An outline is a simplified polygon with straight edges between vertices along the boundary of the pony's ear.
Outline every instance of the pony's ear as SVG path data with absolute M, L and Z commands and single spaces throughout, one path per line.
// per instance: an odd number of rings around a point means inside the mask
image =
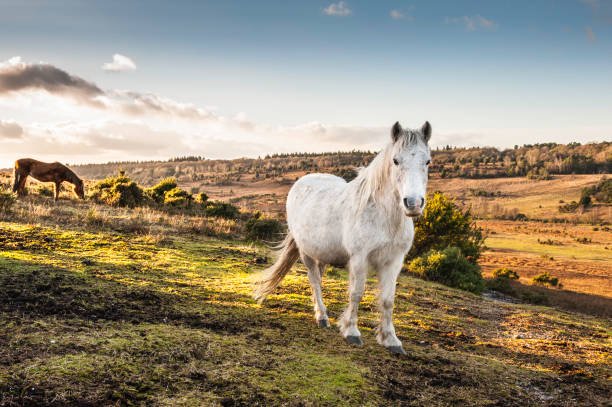
M 401 135 L 403 131 L 403 130 L 399 122 L 397 122 L 392 126 L 391 131 L 391 136 L 392 140 L 394 143 L 398 140 Z
M 427 121 L 426 121 L 421 128 L 421 132 L 423 136 L 426 143 L 430 140 L 431 136 L 432 130 L 430 123 Z

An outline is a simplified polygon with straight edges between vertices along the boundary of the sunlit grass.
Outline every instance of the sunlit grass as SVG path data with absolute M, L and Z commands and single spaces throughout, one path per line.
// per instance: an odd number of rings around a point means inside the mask
M 513 406 L 536 404 L 533 387 L 557 400 L 586 397 L 602 401 L 606 394 L 606 377 L 610 377 L 609 354 L 612 347 L 610 322 L 599 318 L 559 312 L 550 308 L 494 303 L 468 293 L 402 275 L 398 283 L 396 303 L 396 329 L 408 353 L 406 357 L 393 356 L 375 342 L 375 330 L 378 319 L 375 276 L 371 274 L 360 311 L 360 323 L 365 344 L 361 348 L 345 344 L 336 329 L 318 329 L 313 322 L 309 282 L 301 263 L 262 306 L 249 297 L 258 272 L 267 266 L 253 263 L 256 255 L 269 255 L 266 249 L 236 241 L 175 234 L 162 239 L 146 235 L 128 235 L 107 231 L 92 232 L 0 222 L 0 232 L 14 236 L 28 236 L 28 247 L 9 247 L 7 241 L 0 242 L 0 278 L 4 288 L 0 293 L 0 392 L 13 400 L 67 403 L 114 404 L 138 404 L 269 405 L 300 403 L 308 405 L 390 405 L 402 400 L 415 405 L 453 405 L 462 400 L 472 405 L 486 405 L 499 401 Z M 333 323 L 346 305 L 347 271 L 334 268 L 324 279 L 324 298 Z

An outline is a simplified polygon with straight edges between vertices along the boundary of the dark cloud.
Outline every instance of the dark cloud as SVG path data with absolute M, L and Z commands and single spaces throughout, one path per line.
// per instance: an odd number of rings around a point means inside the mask
M 102 104 L 95 100 L 95 97 L 104 95 L 104 92 L 94 84 L 76 76 L 70 74 L 49 64 L 34 64 L 17 63 L 0 66 L 0 95 L 25 90 L 35 89 L 44 90 L 52 94 L 57 94 L 70 97 L 82 102 L 98 106 Z
M 20 57 L 15 57 L 4 63 L 0 63 L 0 95 L 20 92 L 26 90 L 43 90 L 51 94 L 62 97 L 68 97 L 81 103 L 100 109 L 110 110 L 131 116 L 160 115 L 204 122 L 214 122 L 228 126 L 233 126 L 248 130 L 252 130 L 256 125 L 248 120 L 238 118 L 230 119 L 219 116 L 210 110 L 201 108 L 189 103 L 182 103 L 153 94 L 119 90 L 102 90 L 97 85 L 49 64 L 29 64 L 22 62 Z
M 23 128 L 18 124 L 14 122 L 2 121 L 0 119 L 0 139 L 18 139 L 22 137 L 23 133 Z

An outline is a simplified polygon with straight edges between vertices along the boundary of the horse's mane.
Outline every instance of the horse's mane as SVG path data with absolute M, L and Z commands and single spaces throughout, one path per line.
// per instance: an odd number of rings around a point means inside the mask
M 364 209 L 369 200 L 380 203 L 386 191 L 389 178 L 392 159 L 392 154 L 395 143 L 400 143 L 402 149 L 411 147 L 424 142 L 418 131 L 404 130 L 399 139 L 394 143 L 390 141 L 377 155 L 368 166 L 359 170 L 359 174 L 355 180 L 358 184 L 359 200 L 358 210 Z

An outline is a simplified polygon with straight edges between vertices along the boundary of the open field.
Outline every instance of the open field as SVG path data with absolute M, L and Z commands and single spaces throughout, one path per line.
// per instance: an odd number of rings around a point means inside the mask
M 0 405 L 218 405 L 222 406 L 283 405 L 361 405 L 606 406 L 612 394 L 612 324 L 612 235 L 603 210 L 599 210 L 599 225 L 583 224 L 588 213 L 567 218 L 571 223 L 552 223 L 559 198 L 576 199 L 582 187 L 596 183 L 600 176 L 556 176 L 552 181 L 432 179 L 431 190 L 443 190 L 482 217 L 477 222 L 487 235 L 487 249 L 480 260 L 485 277 L 499 267 L 509 267 L 520 274 L 519 285 L 528 286 L 532 277 L 544 271 L 560 279 L 564 289 L 537 288 L 549 298 L 550 307 L 500 302 L 403 275 L 399 279 L 396 301 L 396 330 L 408 354 L 404 357 L 393 356 L 376 344 L 375 276 L 371 276 L 359 315 L 365 346 L 348 346 L 335 329 L 317 329 L 312 316 L 308 278 L 300 263 L 273 296 L 260 307 L 249 297 L 257 273 L 273 260 L 267 248 L 233 239 L 241 235 L 236 221 L 163 211 L 150 208 L 121 209 L 73 199 L 67 189 L 58 203 L 41 194 L 37 182 L 29 184 L 34 193 L 17 201 L 13 211 L 0 219 L 0 388 Z M 231 197 L 220 186 L 206 191 L 213 199 L 231 200 L 242 207 L 280 215 L 289 185 L 266 181 L 232 185 Z M 324 280 L 324 296 L 332 323 L 340 315 L 346 300 L 347 273 L 344 269 L 330 268 Z M 492 206 L 499 205 L 495 212 L 514 211 L 530 214 L 537 204 L 539 222 L 493 219 Z M 473 197 L 470 189 L 496 193 L 494 197 Z M 0 177 L 5 186 L 10 180 L 10 173 Z
M 522 282 L 528 283 L 533 276 L 545 271 L 559 278 L 565 289 L 612 298 L 612 227 L 579 223 L 586 221 L 591 222 L 595 219 L 604 224 L 612 223 L 611 207 L 596 206 L 581 214 L 560 214 L 558 208 L 560 199 L 566 202 L 578 199 L 582 188 L 596 184 L 603 175 L 564 175 L 543 181 L 529 180 L 523 177 L 473 180 L 457 178 L 449 179 L 431 178 L 429 190 L 439 190 L 454 197 L 461 206 L 469 208 L 482 219 L 477 222 L 485 231 L 488 236 L 486 244 L 489 249 L 480 260 L 486 275 L 496 268 L 510 267 L 519 273 Z M 291 185 L 270 180 L 263 180 L 255 182 L 236 182 L 229 186 L 208 186 L 205 192 L 213 199 L 228 201 L 248 210 L 259 210 L 282 218 L 284 214 L 285 197 Z M 149 228 L 161 230 L 171 224 L 177 230 L 201 229 L 205 220 L 172 216 L 148 210 L 136 212 L 126 210 L 124 218 L 129 218 L 133 224 L 138 218 L 150 223 Z M 30 220 L 35 222 L 38 215 L 45 214 L 51 219 L 53 211 L 62 211 L 49 203 L 40 205 L 32 203 L 30 208 L 24 209 L 25 214 L 33 214 Z M 502 215 L 506 213 L 523 213 L 546 222 L 520 222 L 492 219 L 493 215 Z M 10 183 L 11 173 L 0 173 L 0 181 L 6 185 Z M 490 197 L 475 197 L 473 191 L 485 191 L 496 196 Z M 159 217 L 168 219 L 161 227 L 151 220 Z M 233 226 L 229 223 L 222 227 L 230 236 Z M 103 214 L 110 210 L 104 206 L 98 206 L 97 210 Z M 30 188 L 36 189 L 40 183 L 29 181 Z M 571 223 L 550 223 L 554 219 L 567 221 Z M 62 196 L 70 198 L 70 193 L 66 190 Z M 582 244 L 576 239 L 587 239 Z M 93 180 L 85 183 L 91 185 Z
M 377 317 L 374 295 L 374 280 L 370 279 L 359 317 L 365 344 L 361 348 L 346 344 L 335 329 L 318 329 L 312 320 L 308 280 L 301 264 L 262 307 L 249 298 L 255 273 L 266 265 L 255 264 L 255 256 L 268 256 L 267 250 L 240 242 L 173 232 L 125 233 L 80 227 L 73 223 L 59 224 L 47 217 L 39 226 L 4 220 L 0 225 L 0 405 L 105 405 L 128 404 L 161 405 L 431 405 L 569 406 L 606 405 L 612 392 L 610 362 L 612 326 L 609 319 L 564 312 L 547 307 L 499 303 L 457 290 L 405 276 L 400 277 L 396 302 L 396 328 L 408 354 L 404 357 L 393 356 L 375 343 L 374 332 Z M 324 281 L 324 296 L 333 323 L 345 304 L 346 271 L 331 268 Z M 107 216 L 125 217 L 122 211 Z

